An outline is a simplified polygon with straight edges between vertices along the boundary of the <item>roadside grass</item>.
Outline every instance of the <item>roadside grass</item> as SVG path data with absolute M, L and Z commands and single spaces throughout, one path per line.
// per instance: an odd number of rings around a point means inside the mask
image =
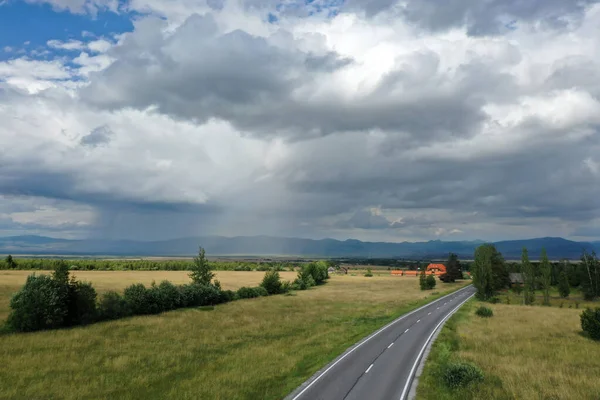
M 149 399 L 281 399 L 319 369 L 361 338 L 406 312 L 468 283 L 440 284 L 438 295 L 420 291 L 417 278 L 333 276 L 326 285 L 288 295 L 237 301 L 217 306 L 210 310 L 191 309 L 174 311 L 154 316 L 136 317 L 70 329 L 0 336 L 0 358 L 4 362 L 0 372 L 0 398 L 22 399 L 41 398 L 66 399 Z
M 582 336 L 579 316 L 581 310 L 551 307 L 529 307 L 517 305 L 491 304 L 484 303 L 493 310 L 494 316 L 490 318 L 480 318 L 474 314 L 477 307 L 482 303 L 471 300 L 460 309 L 445 325 L 433 346 L 420 379 L 417 394 L 418 400 L 449 400 L 478 399 L 495 400 L 514 399 L 525 400 L 532 399 L 597 400 L 600 392 L 600 357 L 593 355 L 600 355 L 598 344 Z M 445 387 L 440 378 L 440 371 L 446 360 L 459 360 L 472 362 L 483 370 L 485 377 L 483 382 L 462 388 L 452 390 Z

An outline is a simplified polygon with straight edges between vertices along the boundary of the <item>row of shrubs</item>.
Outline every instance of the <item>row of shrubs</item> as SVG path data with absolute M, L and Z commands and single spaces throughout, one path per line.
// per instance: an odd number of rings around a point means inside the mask
M 99 299 L 92 284 L 69 278 L 69 269 L 66 263 L 59 263 L 52 275 L 30 275 L 24 286 L 12 299 L 10 304 L 12 311 L 7 321 L 7 331 L 26 332 L 88 324 L 101 321 L 113 320 L 130 316 L 155 314 L 180 308 L 204 306 L 211 306 L 240 299 L 246 299 L 285 293 L 291 290 L 304 290 L 328 280 L 327 268 L 318 263 L 304 265 L 294 282 L 282 282 L 278 271 L 267 271 L 259 287 L 241 287 L 236 291 L 222 290 L 218 281 L 177 285 L 167 281 L 147 287 L 140 283 L 127 287 L 122 294 L 112 291 L 106 292 Z

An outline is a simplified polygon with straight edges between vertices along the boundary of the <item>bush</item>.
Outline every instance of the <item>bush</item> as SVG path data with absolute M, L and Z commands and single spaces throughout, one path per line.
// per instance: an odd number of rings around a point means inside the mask
M 484 306 L 480 306 L 476 311 L 475 314 L 481 317 L 491 317 L 493 316 L 493 312 L 492 309 L 489 308 Z
M 237 295 L 239 299 L 244 299 L 260 297 L 261 296 L 259 292 L 256 288 L 244 287 L 238 288 Z
M 77 281 L 72 279 L 68 286 L 68 313 L 65 322 L 65 326 L 83 325 L 93 323 L 97 318 L 97 309 L 96 302 L 97 294 L 91 283 Z
M 366 273 L 363 275 L 366 277 L 373 277 L 373 274 L 371 268 L 368 268 Z
M 151 310 L 154 308 L 151 304 L 152 301 L 147 289 L 143 284 L 139 283 L 140 284 L 134 284 L 128 287 L 124 291 L 124 298 L 128 305 L 134 315 L 138 315 L 151 314 Z
M 492 297 L 490 297 L 487 301 L 492 304 L 496 304 L 500 302 L 500 299 L 496 296 Z
M 591 308 L 587 308 L 580 316 L 581 324 L 583 331 L 592 339 L 596 340 L 600 340 L 600 307 L 593 310 Z
M 279 273 L 276 271 L 267 271 L 264 276 L 263 280 L 260 285 L 262 287 L 266 290 L 269 295 L 273 295 L 282 293 L 282 284 Z
M 452 362 L 447 364 L 443 371 L 443 380 L 446 385 L 451 388 L 456 388 L 466 386 L 474 382 L 482 381 L 484 377 L 483 373 L 480 368 L 473 364 L 468 362 Z
M 125 317 L 131 315 L 131 311 L 125 299 L 118 293 L 114 291 L 110 291 L 103 294 L 98 304 L 98 320 L 113 320 Z
M 291 291 L 292 289 L 292 283 L 289 281 L 283 281 L 281 285 L 281 292 L 283 293 L 287 293 Z
M 301 272 L 304 276 L 311 275 L 316 285 L 323 284 L 329 277 L 327 264 L 321 261 L 317 262 L 313 262 L 303 266 Z
M 236 292 L 231 290 L 221 290 L 219 296 L 219 303 L 224 303 L 236 300 L 238 299 L 238 296 Z
M 156 294 L 160 307 L 161 311 L 165 311 L 172 310 L 178 308 L 182 306 L 182 301 L 180 292 L 176 285 L 168 281 L 164 280 L 155 288 L 157 289 L 151 288 L 156 290 Z
M 182 307 L 195 307 L 219 304 L 221 301 L 221 292 L 213 286 L 201 285 L 191 283 L 193 284 L 181 285 L 178 287 L 181 298 Z
M 427 286 L 428 289 L 430 290 L 434 288 L 435 288 L 436 284 L 436 280 L 434 275 L 429 275 L 426 280 Z
M 10 306 L 12 310 L 8 318 L 7 324 L 13 331 L 27 332 L 47 329 L 58 328 L 64 326 L 69 312 L 68 294 L 68 288 L 63 284 L 46 275 L 30 275 L 22 289 L 11 299 Z

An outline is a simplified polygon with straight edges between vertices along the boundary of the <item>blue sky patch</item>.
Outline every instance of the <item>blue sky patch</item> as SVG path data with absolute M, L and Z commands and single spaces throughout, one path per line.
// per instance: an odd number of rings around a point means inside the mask
M 23 56 L 23 50 L 28 52 L 41 47 L 46 47 L 46 43 L 50 40 L 68 41 L 73 39 L 87 41 L 92 40 L 94 36 L 85 38 L 81 35 L 84 31 L 89 32 L 96 36 L 109 36 L 114 33 L 120 33 L 134 30 L 131 19 L 135 15 L 131 13 L 118 14 L 108 11 L 100 11 L 95 17 L 87 14 L 74 14 L 67 11 L 57 11 L 47 4 L 28 4 L 24 2 L 11 2 L 0 5 L 0 61 L 12 58 Z

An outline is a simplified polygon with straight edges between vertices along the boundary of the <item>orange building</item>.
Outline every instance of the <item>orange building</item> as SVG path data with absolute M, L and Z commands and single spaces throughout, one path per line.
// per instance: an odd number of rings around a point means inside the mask
M 436 275 L 441 275 L 446 273 L 446 269 L 445 265 L 441 264 L 433 264 L 433 263 L 428 265 L 426 269 L 426 273 L 432 273 Z

